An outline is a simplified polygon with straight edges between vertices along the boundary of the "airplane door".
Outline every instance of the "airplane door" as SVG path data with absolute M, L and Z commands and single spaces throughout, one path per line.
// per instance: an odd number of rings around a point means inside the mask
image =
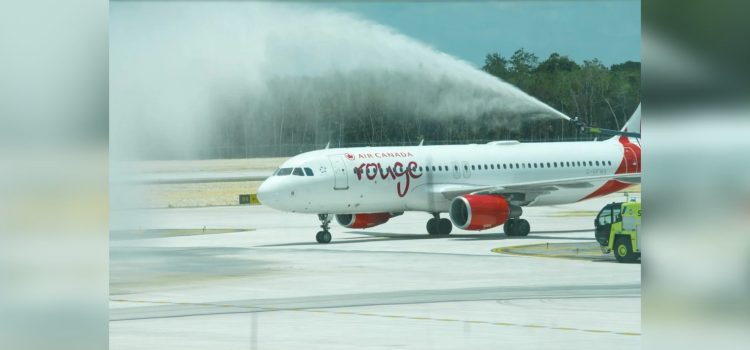
M 453 177 L 457 179 L 461 178 L 461 172 L 460 167 L 458 162 L 452 162 L 453 172 Z
M 462 162 L 463 170 L 463 176 L 464 178 L 468 178 L 472 175 L 471 174 L 468 161 L 464 161 Z
M 345 190 L 349 188 L 348 181 L 348 173 L 346 170 L 346 165 L 345 160 L 343 155 L 337 155 L 333 156 L 329 156 L 334 175 L 334 190 Z
M 638 172 L 638 160 L 635 153 L 631 148 L 625 146 L 624 150 L 624 154 L 626 169 L 626 173 L 633 173 Z

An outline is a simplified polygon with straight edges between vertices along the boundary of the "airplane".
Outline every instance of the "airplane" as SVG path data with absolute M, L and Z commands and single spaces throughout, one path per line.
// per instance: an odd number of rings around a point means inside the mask
M 462 230 L 479 231 L 502 225 L 506 236 L 527 236 L 530 231 L 530 223 L 522 217 L 523 207 L 567 204 L 602 196 L 619 191 L 641 181 L 640 104 L 618 135 L 602 141 L 531 143 L 521 143 L 517 141 L 495 141 L 484 144 L 388 147 L 330 148 L 303 153 L 287 160 L 258 188 L 257 195 L 261 203 L 275 209 L 288 212 L 317 214 L 323 229 L 316 234 L 317 243 L 331 242 L 330 223 L 334 217 L 341 226 L 353 229 L 366 229 L 382 224 L 406 211 L 421 211 L 432 215 L 425 225 L 429 235 L 449 235 L 454 226 Z M 440 218 L 441 213 L 447 213 L 449 218 Z

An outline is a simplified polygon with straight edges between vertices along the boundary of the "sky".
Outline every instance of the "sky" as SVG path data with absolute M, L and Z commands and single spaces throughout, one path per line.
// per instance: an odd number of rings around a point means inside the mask
M 518 49 L 522 48 L 537 55 L 542 61 L 555 51 L 578 62 L 598 57 L 606 66 L 631 60 L 640 62 L 640 1 L 553 1 L 505 1 L 449 2 L 332 2 L 315 4 L 319 7 L 342 10 L 393 28 L 434 48 L 469 62 L 476 67 L 482 67 L 486 54 L 496 51 L 508 58 Z

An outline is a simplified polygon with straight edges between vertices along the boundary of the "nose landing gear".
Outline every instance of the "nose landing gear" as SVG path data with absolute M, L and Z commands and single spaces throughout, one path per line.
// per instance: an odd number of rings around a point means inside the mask
M 453 225 L 449 219 L 445 218 L 440 218 L 438 213 L 433 213 L 434 217 L 428 220 L 426 227 L 429 235 L 448 235 L 452 230 Z
M 318 217 L 321 222 L 321 226 L 320 226 L 323 230 L 318 232 L 316 235 L 316 240 L 318 243 L 325 244 L 330 242 L 332 237 L 329 231 L 330 227 L 330 223 L 332 220 L 332 215 L 328 214 L 318 214 Z
M 530 225 L 528 221 L 524 219 L 518 218 L 511 218 L 506 221 L 503 227 L 506 236 L 527 236 L 530 231 Z

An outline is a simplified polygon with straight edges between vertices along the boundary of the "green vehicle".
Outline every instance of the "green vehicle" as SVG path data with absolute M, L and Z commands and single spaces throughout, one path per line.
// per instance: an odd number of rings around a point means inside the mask
M 607 205 L 599 212 L 595 220 L 595 236 L 597 241 L 600 245 L 603 253 L 607 254 L 613 251 L 618 262 L 625 263 L 632 263 L 638 261 L 641 255 L 640 242 L 641 212 L 641 202 L 616 202 Z

